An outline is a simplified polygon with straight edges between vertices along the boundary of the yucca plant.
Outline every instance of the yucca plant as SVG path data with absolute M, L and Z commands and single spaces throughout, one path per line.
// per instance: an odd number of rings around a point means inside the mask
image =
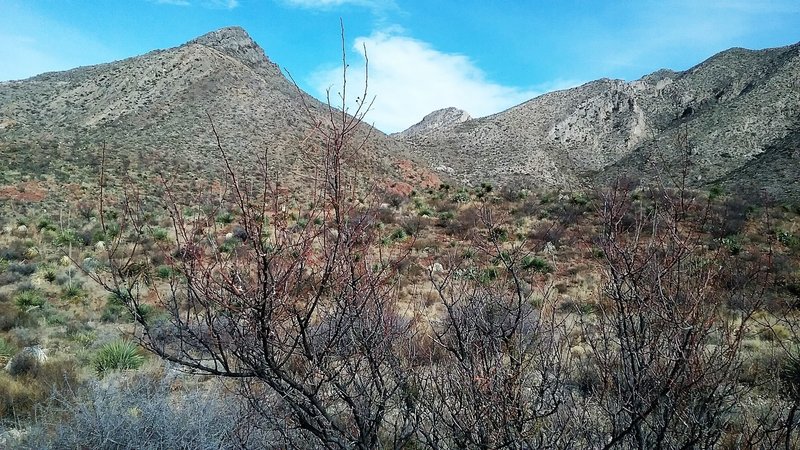
M 45 304 L 45 299 L 41 292 L 35 289 L 27 289 L 20 292 L 15 296 L 14 300 L 19 309 L 23 311 L 26 311 L 34 308 L 41 307 Z
M 125 340 L 117 340 L 103 346 L 98 352 L 94 359 L 94 367 L 99 377 L 109 371 L 116 370 L 134 370 L 140 368 L 144 362 L 144 357 L 140 354 L 138 346 L 133 342 Z
M 51 266 L 47 265 L 48 266 L 42 266 L 40 269 L 42 274 L 42 278 L 46 281 L 50 283 L 52 283 L 55 281 L 57 273 L 55 268 Z

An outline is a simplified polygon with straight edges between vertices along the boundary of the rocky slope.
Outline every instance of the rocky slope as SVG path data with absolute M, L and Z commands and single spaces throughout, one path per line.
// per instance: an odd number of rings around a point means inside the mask
M 683 153 L 690 156 L 692 182 L 699 185 L 728 180 L 736 174 L 757 173 L 757 169 L 745 169 L 751 164 L 764 164 L 764 158 L 755 158 L 767 152 L 791 155 L 792 139 L 787 139 L 800 121 L 800 43 L 792 46 L 757 51 L 734 49 L 723 52 L 684 72 L 662 70 L 632 82 L 603 79 L 572 89 L 546 94 L 498 114 L 420 133 L 410 129 L 397 136 L 412 146 L 413 152 L 433 167 L 439 167 L 468 182 L 491 182 L 574 187 L 624 174 L 635 176 L 653 177 L 664 171 L 673 170 Z M 786 169 L 788 179 L 800 179 L 800 170 L 796 164 Z M 779 183 L 772 182 L 775 191 L 781 195 Z
M 220 161 L 211 127 L 212 121 L 226 148 L 232 153 L 237 164 L 249 164 L 266 153 L 276 167 L 301 168 L 299 151 L 309 142 L 307 138 L 314 125 L 325 117 L 326 106 L 302 92 L 288 80 L 243 29 L 233 26 L 207 34 L 181 46 L 111 63 L 40 75 L 27 80 L 0 83 L 0 144 L 17 145 L 36 143 L 30 151 L 43 147 L 55 150 L 90 147 L 87 151 L 99 152 L 100 142 L 106 142 L 109 150 L 146 161 L 152 156 L 167 157 L 170 163 L 186 170 L 202 171 Z M 391 170 L 392 160 L 403 158 L 403 147 L 365 124 L 360 129 L 361 134 L 371 134 L 366 151 L 368 166 L 384 172 Z

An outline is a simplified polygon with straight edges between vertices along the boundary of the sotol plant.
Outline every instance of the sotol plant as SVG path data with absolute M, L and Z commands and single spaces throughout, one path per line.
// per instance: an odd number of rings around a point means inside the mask
M 107 372 L 113 370 L 134 370 L 140 368 L 144 362 L 144 357 L 140 354 L 138 346 L 134 342 L 123 340 L 119 340 L 107 344 L 100 349 L 94 361 L 94 367 L 97 373 L 101 376 Z

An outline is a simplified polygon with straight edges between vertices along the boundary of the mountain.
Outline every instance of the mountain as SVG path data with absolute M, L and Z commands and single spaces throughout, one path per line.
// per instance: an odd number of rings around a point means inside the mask
M 301 153 L 315 124 L 326 121 L 327 106 L 299 90 L 241 27 L 231 27 L 212 32 L 174 48 L 152 52 L 120 61 L 41 75 L 25 80 L 0 83 L 0 146 L 4 145 L 9 153 L 22 150 L 36 159 L 75 159 L 78 153 L 82 159 L 97 159 L 103 141 L 113 154 L 135 165 L 151 167 L 155 159 L 172 172 L 188 171 L 197 174 L 218 167 L 220 161 L 211 122 L 237 165 L 247 167 L 266 152 L 274 168 L 302 171 L 304 162 Z M 371 136 L 366 145 L 362 167 L 373 169 L 383 174 L 391 172 L 395 160 L 406 158 L 404 147 L 366 124 L 361 124 L 356 134 Z
M 695 186 L 718 184 L 729 190 L 766 190 L 778 198 L 798 199 L 798 130 L 800 126 L 800 44 L 757 51 L 736 48 L 727 50 L 682 73 L 663 69 L 632 82 L 604 78 L 572 89 L 548 93 L 494 115 L 477 119 L 454 107 L 435 111 L 405 131 L 388 136 L 362 122 L 356 129 L 356 141 L 365 143 L 358 160 L 359 171 L 385 181 L 389 189 L 399 193 L 439 185 L 438 175 L 468 184 L 487 182 L 525 187 L 583 188 L 622 175 L 646 178 L 661 177 L 688 159 L 690 179 Z M 247 171 L 265 154 L 272 169 L 298 184 L 310 166 L 304 149 L 320 143 L 310 138 L 313 129 L 330 118 L 327 106 L 297 88 L 242 28 L 230 27 L 209 33 L 180 46 L 110 63 L 39 75 L 28 80 L 0 82 L 0 186 L 32 179 L 79 183 L 97 171 L 98 156 L 104 144 L 114 166 L 129 172 L 163 170 L 188 179 L 220 172 L 220 159 L 211 123 L 237 166 Z
M 800 179 L 796 155 L 796 139 L 790 138 L 800 123 L 800 43 L 791 46 L 755 51 L 737 48 L 725 51 L 686 71 L 661 70 L 631 82 L 603 79 L 571 89 L 546 94 L 497 114 L 419 133 L 411 128 L 399 134 L 412 148 L 412 152 L 432 167 L 439 167 L 468 183 L 490 182 L 533 186 L 578 187 L 620 175 L 652 178 L 674 169 L 685 154 L 689 157 L 692 183 L 699 186 L 711 183 L 736 184 L 736 176 L 748 176 L 755 184 L 772 154 L 786 158 L 786 180 Z M 773 179 L 771 191 L 781 196 L 781 182 Z

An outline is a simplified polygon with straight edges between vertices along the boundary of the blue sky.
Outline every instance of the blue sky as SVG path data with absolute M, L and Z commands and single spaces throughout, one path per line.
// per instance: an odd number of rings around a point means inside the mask
M 370 92 L 377 98 L 368 119 L 385 132 L 401 131 L 437 108 L 457 106 L 477 117 L 497 112 L 551 90 L 569 87 L 602 77 L 633 80 L 660 68 L 686 69 L 719 51 L 732 47 L 759 48 L 782 46 L 800 41 L 800 0 L 635 0 L 627 1 L 383 0 L 0 0 L 0 80 L 21 79 L 43 72 L 121 59 L 156 49 L 176 46 L 211 30 L 236 24 L 245 28 L 275 63 L 288 70 L 305 90 L 321 99 L 337 81 L 341 50 L 338 19 L 344 20 L 352 83 L 357 85 L 364 62 L 360 49 L 366 44 L 370 62 Z

